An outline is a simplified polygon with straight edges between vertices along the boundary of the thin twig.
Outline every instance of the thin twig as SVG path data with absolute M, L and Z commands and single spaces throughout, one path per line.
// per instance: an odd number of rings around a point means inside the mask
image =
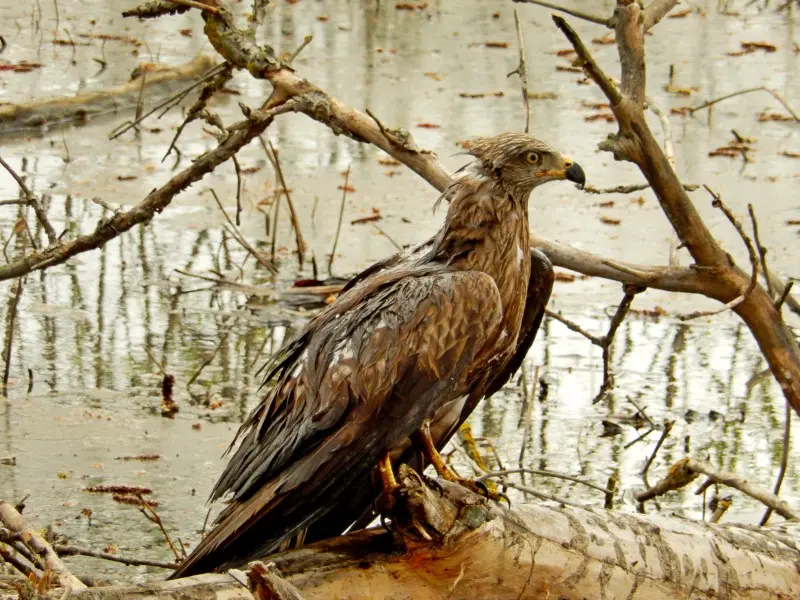
M 179 553 L 166 530 L 160 517 L 155 510 L 153 506 L 145 500 L 142 493 L 135 494 L 140 503 L 139 509 L 145 517 L 152 522 L 158 525 L 170 549 L 173 553 L 176 559 L 180 562 L 185 558 L 185 554 Z
M 561 17 L 557 15 L 553 15 L 552 17 L 556 25 L 564 34 L 570 42 L 575 50 L 581 62 L 581 66 L 589 77 L 599 86 L 611 103 L 612 107 L 617 105 L 621 102 L 622 98 L 618 90 L 596 63 L 578 35 L 570 25 Z
M 563 324 L 569 329 L 585 337 L 593 344 L 602 347 L 603 343 L 602 338 L 592 335 L 576 323 L 559 314 L 554 312 L 549 309 L 545 309 L 545 314 L 557 320 Z
M 794 281 L 789 281 L 784 288 L 783 292 L 778 300 L 775 304 L 776 310 L 780 311 L 785 301 L 790 297 L 790 293 L 792 288 L 794 284 Z
M 711 100 L 689 110 L 689 114 L 694 114 L 694 112 L 707 108 L 719 102 L 735 97 L 758 91 L 766 91 L 782 104 L 784 108 L 788 111 L 795 121 L 800 122 L 800 116 L 793 110 L 779 93 L 765 86 L 759 86 L 757 87 L 749 88 L 728 94 Z
M 585 186 L 582 191 L 585 193 L 594 194 L 606 194 L 619 193 L 626 194 L 645 190 L 650 188 L 649 184 L 645 183 L 643 184 L 623 185 L 607 188 L 596 188 L 590 185 Z M 683 187 L 688 191 L 694 191 L 701 187 L 697 184 L 684 184 Z
M 387 239 L 398 251 L 403 250 L 403 247 L 395 240 L 384 230 L 381 227 L 374 223 L 372 223 L 373 228 L 379 233 Z
M 17 286 L 14 295 L 9 304 L 8 313 L 8 319 L 3 354 L 4 352 L 5 363 L 3 379 L 3 394 L 7 396 L 7 389 L 10 372 L 10 368 L 12 352 L 12 347 L 18 307 L 23 288 L 23 278 L 17 279 Z
M 664 422 L 664 428 L 660 437 L 653 451 L 647 461 L 642 471 L 642 477 L 646 485 L 649 487 L 647 480 L 647 474 L 658 452 L 666 439 L 669 435 L 673 427 L 675 422 L 674 420 L 670 421 L 669 420 Z
M 237 204 L 235 223 L 237 227 L 240 226 L 240 217 L 242 210 L 241 198 L 242 186 L 242 171 L 236 155 L 232 155 L 232 160 L 234 167 L 236 176 L 237 184 L 236 198 Z
M 299 268 L 302 269 L 306 245 L 300 228 L 299 221 L 289 190 L 286 183 L 277 153 L 272 145 L 271 141 L 267 140 L 267 144 L 269 148 L 277 174 L 285 196 L 290 213 L 290 219 L 295 233 L 297 253 L 298 253 Z M 266 148 L 262 136 L 258 137 L 266 153 Z
M 688 467 L 692 472 L 704 474 L 714 482 L 731 487 L 757 500 L 763 504 L 771 508 L 781 516 L 786 519 L 800 520 L 800 513 L 793 509 L 787 502 L 782 500 L 775 495 L 757 488 L 753 486 L 733 473 L 727 472 L 719 472 L 706 463 L 692 459 L 688 459 Z
M 329 276 L 332 276 L 332 267 L 334 260 L 342 225 L 346 197 L 348 188 L 349 176 L 351 168 L 349 164 L 345 173 L 345 177 L 338 221 L 334 240 L 328 263 L 328 272 Z
M 523 474 L 529 474 L 541 476 L 557 478 L 582 484 L 607 494 L 610 490 L 594 483 L 588 480 L 560 473 L 544 470 L 539 470 L 524 468 L 511 469 L 491 472 L 486 473 L 475 479 L 476 482 L 482 482 L 488 479 L 496 478 L 518 473 Z
M 230 225 L 233 231 L 231 233 L 232 237 L 263 266 L 272 273 L 277 273 L 277 269 L 273 262 L 268 261 L 260 255 L 255 248 L 253 248 L 240 232 L 223 207 L 214 189 L 212 188 L 208 191 L 210 191 L 226 220 Z
M 563 7 L 554 3 L 541 0 L 512 0 L 516 3 L 528 3 L 560 11 L 575 17 L 581 19 L 610 28 L 614 27 L 613 19 L 600 17 L 569 8 Z
M 638 406 L 634 400 L 630 397 L 626 398 L 638 411 L 646 421 L 650 424 L 651 428 L 656 428 L 654 423 L 642 408 Z
M 80 555 L 122 563 L 126 565 L 141 566 L 149 566 L 167 569 L 176 569 L 179 563 L 172 563 L 127 557 L 66 545 L 55 545 L 54 550 L 61 556 Z
M 729 208 L 725 205 L 720 196 L 716 193 L 708 186 L 704 184 L 704 187 L 709 193 L 713 197 L 712 206 L 721 210 L 738 232 L 748 250 L 750 260 L 752 267 L 752 271 L 749 283 L 747 287 L 743 293 L 721 307 L 722 308 L 706 311 L 696 311 L 686 315 L 679 316 L 678 319 L 682 321 L 686 321 L 705 316 L 712 316 L 734 308 L 746 300 L 757 284 L 759 268 L 759 259 L 751 240 L 747 235 L 742 225 Z
M 520 23 L 518 12 L 515 7 L 514 12 L 514 17 L 519 49 L 519 63 L 516 69 L 508 74 L 507 77 L 510 77 L 515 74 L 519 76 L 520 80 L 523 102 L 525 113 L 525 125 L 524 132 L 528 134 L 530 123 L 530 103 L 528 95 L 528 80 L 525 57 L 525 50 L 524 39 Z
M 0 163 L 15 180 L 26 197 L 27 203 L 31 205 L 35 212 L 37 219 L 45 230 L 49 241 L 51 245 L 57 243 L 58 237 L 38 199 L 26 185 L 22 179 L 8 163 L 0 155 Z
M 763 277 L 766 283 L 768 292 L 770 299 L 774 299 L 774 292 L 766 260 L 767 249 L 761 244 L 756 216 L 752 204 L 748 203 L 748 211 L 752 226 L 755 245 L 759 255 Z
M 784 431 L 781 460 L 773 492 L 776 497 L 780 492 L 788 465 L 788 461 L 791 443 L 791 424 L 793 415 L 793 411 L 790 404 L 786 401 L 785 406 L 785 416 Z M 760 526 L 765 526 L 774 510 L 768 507 L 759 523 Z
M 138 120 L 124 123 L 115 128 L 109 135 L 110 140 L 115 139 L 138 125 L 150 116 L 162 108 L 167 107 L 165 111 L 159 118 L 174 106 L 178 104 L 196 88 L 225 70 L 229 68 L 227 62 L 210 69 L 195 82 L 154 107 L 149 111 L 141 116 Z

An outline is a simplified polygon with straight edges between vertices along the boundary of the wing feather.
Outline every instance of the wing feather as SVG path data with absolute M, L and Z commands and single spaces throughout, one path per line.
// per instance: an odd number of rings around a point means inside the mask
M 503 315 L 500 295 L 492 277 L 480 272 L 464 271 L 401 277 L 335 316 L 316 321 L 316 328 L 301 334 L 292 344 L 307 337 L 302 351 L 295 347 L 284 353 L 296 356 L 293 362 L 279 364 L 271 371 L 278 377 L 263 403 L 253 411 L 239 432 L 240 443 L 214 490 L 214 498 L 231 491 L 233 499 L 219 517 L 216 526 L 174 575 L 180 576 L 238 562 L 275 548 L 282 540 L 337 505 L 352 483 L 367 478 L 383 452 L 415 431 L 442 404 L 464 393 L 470 387 L 469 374 L 476 372 L 475 357 L 497 344 Z

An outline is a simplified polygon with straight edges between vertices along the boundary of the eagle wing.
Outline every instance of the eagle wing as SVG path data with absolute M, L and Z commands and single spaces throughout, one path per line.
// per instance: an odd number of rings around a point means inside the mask
M 440 270 L 431 274 L 379 277 L 350 291 L 308 325 L 281 353 L 282 357 L 271 372 L 274 386 L 238 432 L 239 445 L 214 490 L 212 499 L 229 492 L 234 496 L 218 518 L 216 526 L 174 574 L 173 578 L 222 567 L 228 568 L 275 549 L 283 541 L 339 505 L 352 485 L 368 479 L 381 454 L 413 433 L 441 404 L 468 392 L 487 356 L 497 351 L 502 319 L 500 293 L 491 277 L 478 271 L 449 272 Z
M 542 322 L 554 282 L 554 272 L 551 262 L 543 252 L 537 249 L 531 249 L 531 270 L 521 328 L 512 358 L 490 381 L 484 393 L 479 390 L 453 404 L 451 409 L 445 406 L 440 410 L 431 426 L 432 437 L 438 449 L 442 449 L 472 412 L 481 398 L 490 396 L 502 387 L 521 366 L 530 349 Z M 372 507 L 375 495 L 375 490 L 370 478 L 366 477 L 352 486 L 349 493 L 337 507 L 311 526 L 305 536 L 305 541 L 309 543 L 340 534 L 352 523 L 354 528 L 364 528 L 376 517 Z M 400 460 L 418 467 L 425 465 L 415 465 L 414 460 L 418 459 L 417 454 L 407 450 Z

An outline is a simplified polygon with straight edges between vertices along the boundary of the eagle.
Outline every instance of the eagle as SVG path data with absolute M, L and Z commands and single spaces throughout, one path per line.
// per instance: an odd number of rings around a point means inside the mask
M 266 381 L 270 388 L 239 429 L 228 451 L 233 453 L 212 492 L 210 502 L 229 496 L 212 529 L 170 578 L 236 567 L 276 550 L 297 535 L 310 542 L 342 533 L 351 524 L 369 519 L 375 507 L 389 503 L 396 485 L 392 469 L 404 461 L 421 468 L 430 462 L 442 477 L 460 480 L 437 454 L 481 400 L 499 390 L 521 365 L 539 327 L 553 283 L 553 268 L 542 252 L 530 249 L 528 201 L 533 189 L 550 181 L 569 180 L 583 186 L 586 177 L 580 166 L 545 143 L 526 134 L 508 133 L 473 140 L 465 153 L 473 159 L 456 172 L 440 199 L 449 202 L 445 221 L 434 238 L 373 265 L 350 281 L 336 301 L 312 318 L 268 363 Z

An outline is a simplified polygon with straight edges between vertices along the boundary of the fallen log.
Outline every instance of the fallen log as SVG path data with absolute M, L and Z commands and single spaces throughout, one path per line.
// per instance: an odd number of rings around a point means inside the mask
M 134 586 L 93 588 L 70 595 L 73 600 L 142 600 L 151 598 L 183 600 L 241 599 L 396 599 L 451 598 L 455 599 L 612 598 L 690 598 L 795 599 L 800 586 L 800 522 L 787 522 L 777 529 L 714 525 L 670 518 L 593 509 L 523 505 L 512 510 L 494 505 L 454 483 L 424 479 L 407 467 L 401 467 L 401 487 L 393 514 L 392 533 L 380 528 L 360 531 L 311 546 L 270 556 L 270 566 L 256 564 L 247 575 L 235 570 L 225 574 L 207 574 L 179 580 Z M 284 579 L 275 581 L 275 566 Z
M 0 138 L 27 135 L 45 130 L 50 127 L 83 124 L 96 117 L 134 108 L 137 104 L 143 92 L 147 94 L 148 104 L 152 96 L 160 97 L 177 92 L 177 86 L 199 77 L 215 66 L 215 59 L 206 55 L 200 55 L 191 61 L 178 67 L 149 67 L 136 70 L 138 74 L 129 81 L 121 85 L 71 96 L 19 104 L 0 104 Z

